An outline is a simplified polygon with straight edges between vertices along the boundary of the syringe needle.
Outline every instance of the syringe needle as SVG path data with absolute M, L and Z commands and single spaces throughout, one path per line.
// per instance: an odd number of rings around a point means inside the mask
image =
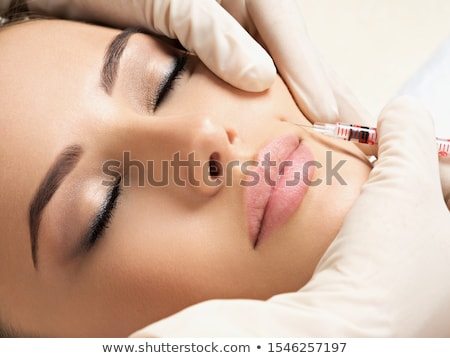
M 290 122 L 294 125 L 312 129 L 316 132 L 324 135 L 343 140 L 364 144 L 368 144 L 373 145 L 378 143 L 378 138 L 377 129 L 372 127 L 356 125 L 357 124 L 349 124 L 338 122 L 333 124 L 325 123 L 315 123 L 311 125 L 307 125 Z M 450 155 L 450 140 L 446 139 L 436 138 L 437 148 L 439 156 L 446 157 Z

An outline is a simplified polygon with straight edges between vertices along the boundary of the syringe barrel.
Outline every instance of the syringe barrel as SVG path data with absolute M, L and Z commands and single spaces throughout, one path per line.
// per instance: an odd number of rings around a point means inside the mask
M 352 124 L 348 124 L 339 122 L 335 124 L 323 123 L 316 123 L 312 126 L 316 132 L 335 138 L 348 141 L 372 145 L 378 143 L 378 136 L 376 128 Z M 450 139 L 446 139 L 436 138 L 437 147 L 439 156 L 444 157 L 450 156 Z
M 438 149 L 439 156 L 444 157 L 446 157 L 450 155 L 450 140 L 446 139 L 444 139 L 436 138 Z
M 378 143 L 378 138 L 377 129 L 370 127 L 343 123 L 337 122 L 335 132 L 335 137 L 341 139 L 354 142 L 373 145 Z

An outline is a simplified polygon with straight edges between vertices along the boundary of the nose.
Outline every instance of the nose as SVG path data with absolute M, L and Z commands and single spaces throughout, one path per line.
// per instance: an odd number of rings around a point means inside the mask
M 150 159 L 156 164 L 165 162 L 166 168 L 161 164 L 160 171 L 169 171 L 170 184 L 193 191 L 203 196 L 214 196 L 225 184 L 225 164 L 232 160 L 232 146 L 238 140 L 235 130 L 223 126 L 209 117 L 192 117 L 186 118 L 156 118 L 132 129 L 130 139 L 137 148 L 142 158 L 146 160 Z

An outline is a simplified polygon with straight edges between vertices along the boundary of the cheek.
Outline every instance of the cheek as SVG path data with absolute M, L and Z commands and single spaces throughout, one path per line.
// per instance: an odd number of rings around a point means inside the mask
M 215 207 L 207 207 L 195 209 L 185 207 L 167 197 L 156 200 L 143 192 L 135 197 L 124 197 L 110 228 L 111 233 L 97 248 L 99 253 L 91 260 L 96 262 L 96 285 L 102 286 L 101 295 L 108 297 L 108 308 L 123 313 L 122 320 L 129 320 L 135 310 L 146 316 L 146 324 L 166 316 L 186 306 L 211 297 L 217 297 L 232 278 L 223 277 L 225 283 L 223 287 L 216 288 L 214 283 L 216 276 L 225 274 L 219 269 L 225 267 L 231 257 L 233 245 L 229 240 L 221 240 L 220 237 L 236 237 L 227 223 L 228 219 L 218 213 Z
M 126 216 L 116 215 L 108 233 L 95 248 L 81 276 L 86 279 L 79 291 L 82 306 L 88 304 L 89 309 L 84 312 L 95 313 L 96 321 L 102 321 L 105 327 L 122 330 L 127 334 L 152 322 L 165 317 L 195 302 L 188 289 L 188 282 L 194 280 L 192 266 L 199 259 L 186 249 L 186 240 L 194 241 L 182 228 L 184 224 L 163 205 L 159 205 L 157 210 L 147 210 L 144 214 L 140 208 L 131 210 L 135 215 Z M 198 244 L 192 241 L 191 246 L 199 250 Z M 90 317 L 84 317 L 89 321 Z

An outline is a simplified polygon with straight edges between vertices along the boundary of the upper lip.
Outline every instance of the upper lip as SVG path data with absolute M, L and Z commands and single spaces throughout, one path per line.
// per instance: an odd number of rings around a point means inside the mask
M 259 152 L 257 158 L 258 165 L 255 169 L 259 176 L 259 180 L 253 185 L 248 186 L 247 191 L 247 211 L 250 236 L 255 247 L 257 243 L 264 223 L 264 218 L 267 206 L 270 200 L 272 194 L 277 184 L 279 176 L 282 175 L 280 165 L 284 161 L 297 149 L 300 143 L 299 139 L 293 135 L 287 135 L 276 139 L 263 147 Z M 267 171 L 270 167 L 270 177 Z M 268 160 L 272 161 L 269 166 Z M 274 182 L 271 183 L 268 179 Z

